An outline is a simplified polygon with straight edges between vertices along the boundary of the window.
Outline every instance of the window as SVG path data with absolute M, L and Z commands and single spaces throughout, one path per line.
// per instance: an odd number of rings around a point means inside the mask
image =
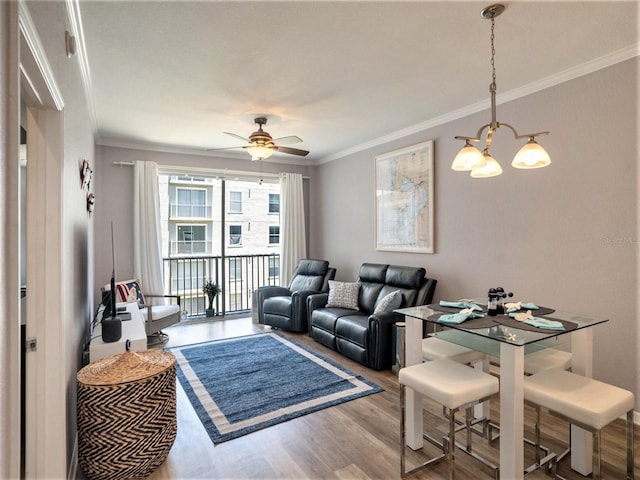
M 279 244 L 279 226 L 269 226 L 269 243 L 270 245 L 275 244 Z
M 229 212 L 234 213 L 242 213 L 242 192 L 238 191 L 229 191 Z
M 241 245 L 242 243 L 242 226 L 238 225 L 230 225 L 229 228 L 229 244 L 232 245 Z
M 177 227 L 177 241 L 172 242 L 172 254 L 185 254 L 208 253 L 206 238 L 206 225 L 193 225 L 179 224 Z
M 269 213 L 279 213 L 280 211 L 280 195 L 278 194 L 274 194 L 270 193 L 269 196 Z
M 279 277 L 280 266 L 279 263 L 279 257 L 270 257 L 268 262 L 269 276 L 269 277 L 274 278 Z
M 242 280 L 242 260 L 239 258 L 229 258 L 229 280 Z
M 172 211 L 173 215 L 178 217 L 197 218 L 202 218 L 206 217 L 206 191 L 202 189 L 176 188 L 176 204 L 173 206 Z

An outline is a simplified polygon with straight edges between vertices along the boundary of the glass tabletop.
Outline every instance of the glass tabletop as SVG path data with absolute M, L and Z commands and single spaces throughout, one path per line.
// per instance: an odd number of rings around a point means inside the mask
M 488 340 L 492 342 L 503 342 L 518 346 L 525 346 L 554 339 L 556 337 L 570 333 L 574 331 L 607 322 L 608 318 L 587 316 L 573 313 L 557 311 L 544 316 L 545 319 L 559 321 L 565 326 L 565 330 L 555 330 L 526 326 L 522 328 L 517 328 L 517 322 L 505 315 L 500 315 L 493 317 L 483 316 L 481 323 L 471 319 L 459 324 L 441 324 L 437 322 L 437 317 L 444 312 L 435 310 L 425 305 L 394 310 L 395 313 L 422 320 L 441 327 L 464 333 L 464 335 L 457 335 L 466 343 L 471 341 L 480 345 Z M 475 340 L 472 336 L 480 337 Z M 439 336 L 444 332 L 438 332 Z M 453 332 L 449 336 L 454 337 Z M 482 348 L 475 348 L 482 351 Z

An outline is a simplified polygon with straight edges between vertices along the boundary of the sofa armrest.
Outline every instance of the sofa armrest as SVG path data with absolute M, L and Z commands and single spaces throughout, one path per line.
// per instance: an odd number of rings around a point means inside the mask
M 380 314 L 373 314 L 368 317 L 369 327 L 369 344 L 367 349 L 369 357 L 369 366 L 376 370 L 382 370 L 390 367 L 392 363 L 392 326 L 397 322 L 402 320 L 402 316 L 393 312 L 387 312 Z
M 308 327 L 309 333 L 311 330 L 311 323 L 312 315 L 313 311 L 320 308 L 324 308 L 327 304 L 329 295 L 328 293 L 316 293 L 308 296 L 306 301 L 307 305 L 307 311 Z
M 279 286 L 264 286 L 259 288 L 262 300 L 272 297 L 277 296 L 291 296 L 292 292 L 288 288 Z
M 321 292 L 313 290 L 305 290 L 303 291 L 297 291 L 292 293 L 291 298 L 291 310 L 292 314 L 291 323 L 291 327 L 297 331 L 309 330 L 308 323 L 307 299 L 312 296 Z

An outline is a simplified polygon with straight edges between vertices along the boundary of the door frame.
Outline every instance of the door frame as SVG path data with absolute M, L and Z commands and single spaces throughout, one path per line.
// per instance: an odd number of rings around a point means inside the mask
M 64 331 L 64 306 L 62 300 L 62 179 L 64 163 L 64 121 L 63 114 L 64 102 L 31 16 L 25 2 L 11 2 L 18 7 L 20 97 L 27 105 L 27 212 L 25 224 L 27 285 L 26 308 L 26 337 L 36 339 L 36 349 L 26 353 L 26 393 L 24 398 L 26 423 L 25 440 L 25 478 L 63 478 L 67 476 L 67 441 L 60 441 L 67 436 L 67 388 Z M 20 229 L 16 229 L 16 242 L 19 246 Z M 19 262 L 19 252 L 12 261 Z M 12 122 L 19 125 L 19 117 Z

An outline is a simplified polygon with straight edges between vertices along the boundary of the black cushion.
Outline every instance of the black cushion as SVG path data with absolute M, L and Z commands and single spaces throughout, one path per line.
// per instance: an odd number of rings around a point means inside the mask
M 367 346 L 368 324 L 368 316 L 361 313 L 359 314 L 354 314 L 341 317 L 336 321 L 336 336 L 339 338 L 343 338 L 364 348 Z
M 373 311 L 380 292 L 384 285 L 380 283 L 361 283 L 361 286 L 358 301 L 359 309 L 363 311 L 368 314 L 372 313 Z
M 367 263 L 363 263 L 360 269 L 359 275 L 359 279 L 361 282 L 378 283 L 385 283 L 385 278 L 389 265 Z
M 327 271 L 329 266 L 329 262 L 324 260 L 304 259 L 300 260 L 295 273 L 301 275 L 324 276 Z
M 264 300 L 263 307 L 264 313 L 282 315 L 282 316 L 291 317 L 292 297 L 276 296 L 278 297 L 271 297 Z
M 305 291 L 315 291 L 320 292 L 322 288 L 324 280 L 324 276 L 316 276 L 297 274 L 292 280 L 290 284 L 289 289 L 294 292 Z
M 426 269 L 419 267 L 389 266 L 386 273 L 386 278 L 384 282 L 388 285 L 408 289 L 419 289 L 426 274 Z

